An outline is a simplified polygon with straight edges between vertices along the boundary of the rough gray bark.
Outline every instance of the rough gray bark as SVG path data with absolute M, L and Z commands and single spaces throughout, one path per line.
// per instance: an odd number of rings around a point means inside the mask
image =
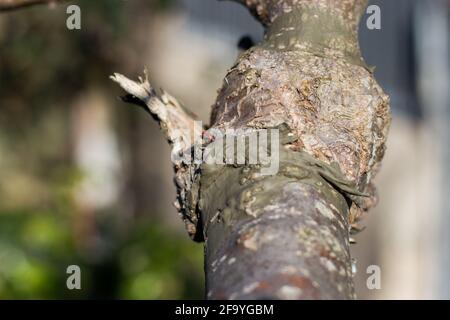
M 357 25 L 366 4 L 366 0 L 240 0 L 267 29 L 264 41 L 242 54 L 227 74 L 212 111 L 211 123 L 202 140 L 193 144 L 204 153 L 216 131 L 274 128 L 280 131 L 279 172 L 271 176 L 258 175 L 260 166 L 247 163 L 243 165 L 223 165 L 175 161 L 175 179 L 178 189 L 177 206 L 192 238 L 205 241 L 206 297 L 212 299 L 343 299 L 354 298 L 348 233 L 358 229 L 357 222 L 365 211 L 374 205 L 376 197 L 371 181 L 384 153 L 384 145 L 390 120 L 388 99 L 376 82 L 370 68 L 366 66 L 361 56 L 357 39 Z M 145 105 L 160 122 L 173 146 L 173 156 L 185 151 L 198 150 L 188 143 L 194 129 L 193 118 L 164 93 L 158 96 L 146 79 L 136 83 L 116 74 L 114 79 L 136 100 Z

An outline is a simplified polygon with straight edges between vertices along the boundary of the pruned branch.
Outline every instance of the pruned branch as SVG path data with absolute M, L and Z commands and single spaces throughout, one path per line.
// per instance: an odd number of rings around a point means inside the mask
M 149 82 L 147 71 L 144 71 L 144 78 L 139 77 L 139 82 L 131 80 L 120 74 L 116 73 L 110 78 L 120 85 L 128 94 L 123 99 L 128 102 L 144 107 L 156 118 L 164 132 L 166 137 L 171 144 L 174 155 L 191 147 L 195 123 L 195 115 L 186 110 L 182 106 L 176 99 L 163 90 L 159 95 Z

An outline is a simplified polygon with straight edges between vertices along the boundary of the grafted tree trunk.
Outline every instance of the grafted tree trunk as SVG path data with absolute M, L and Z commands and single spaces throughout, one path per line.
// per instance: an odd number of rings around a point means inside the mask
M 39 4 L 55 4 L 59 2 L 68 1 L 66 0 L 0 0 L 0 11 L 8 11 L 31 6 Z
M 388 99 L 376 82 L 370 68 L 365 65 L 360 53 L 357 37 L 357 26 L 366 4 L 366 0 L 240 0 L 267 29 L 264 40 L 241 55 L 227 74 L 212 111 L 210 126 L 199 141 L 191 142 L 196 126 L 192 117 L 168 93 L 156 94 L 146 78 L 137 83 L 117 74 L 112 78 L 129 93 L 127 100 L 143 105 L 158 119 L 173 147 L 172 155 L 178 192 L 177 206 L 186 224 L 189 233 L 194 240 L 205 241 L 206 297 L 212 299 L 347 299 L 355 297 L 352 278 L 352 266 L 349 248 L 349 232 L 358 230 L 357 221 L 376 201 L 371 181 L 384 153 L 384 145 L 390 120 Z M 205 154 L 217 134 L 232 129 L 242 135 L 250 130 L 272 129 L 277 131 L 279 138 L 270 140 L 270 149 L 278 152 L 277 173 L 270 175 L 261 175 L 262 164 L 251 164 L 246 154 L 244 164 L 191 163 L 179 157 L 180 152 Z M 239 157 L 238 151 L 232 150 L 232 157 Z

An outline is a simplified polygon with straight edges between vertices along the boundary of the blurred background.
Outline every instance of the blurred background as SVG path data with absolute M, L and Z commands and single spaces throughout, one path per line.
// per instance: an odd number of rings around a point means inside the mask
M 229 2 L 190 0 L 78 0 L 82 15 L 82 29 L 70 31 L 66 28 L 66 4 L 34 7 L 0 14 L 0 299 L 41 298 L 203 299 L 203 246 L 190 241 L 172 204 L 175 198 L 169 149 L 156 123 L 141 109 L 122 103 L 117 97 L 123 92 L 107 78 L 112 72 L 120 72 L 134 78 L 148 65 L 152 82 L 177 97 L 206 123 L 218 89 L 227 70 L 239 54 L 237 43 L 242 36 L 249 35 L 256 41 L 262 40 L 263 30 L 243 7 Z M 381 30 L 368 30 L 365 16 L 362 21 L 360 35 L 363 54 L 368 64 L 376 66 L 376 77 L 391 99 L 393 120 L 383 167 L 376 180 L 381 202 L 364 222 L 368 228 L 355 238 L 358 243 L 352 247 L 358 271 L 355 277 L 358 297 L 362 299 L 450 299 L 450 293 L 450 24 L 450 0 L 373 0 L 381 9 Z M 74 263 L 82 269 L 82 290 L 68 290 L 66 268 Z M 367 290 L 368 265 L 378 265 L 381 269 L 381 290 Z

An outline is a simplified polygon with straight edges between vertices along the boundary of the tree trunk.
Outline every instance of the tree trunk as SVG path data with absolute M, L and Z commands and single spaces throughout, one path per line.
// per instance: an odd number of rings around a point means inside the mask
M 358 230 L 357 221 L 375 202 L 376 196 L 371 181 L 384 153 L 384 145 L 390 120 L 388 98 L 375 81 L 371 69 L 366 66 L 361 56 L 357 39 L 358 23 L 366 4 L 365 0 L 240 0 L 267 29 L 264 40 L 241 55 L 227 74 L 212 111 L 210 126 L 200 139 L 192 140 L 200 129 L 190 114 L 165 92 L 157 95 L 146 78 L 137 83 L 117 74 L 112 77 L 129 93 L 125 100 L 145 106 L 159 121 L 173 147 L 172 156 L 178 193 L 177 206 L 193 239 L 205 242 L 206 297 L 210 299 L 349 299 L 355 297 L 352 276 L 352 263 L 349 250 L 349 232 Z M 265 164 L 251 162 L 251 152 L 240 154 L 228 142 L 250 135 L 259 135 L 258 145 L 249 138 L 244 146 L 249 150 L 257 146 L 260 154 L 270 148 L 271 161 L 276 161 L 276 174 L 261 174 Z M 184 153 L 205 161 L 210 148 L 219 141 L 227 141 L 225 149 L 225 165 L 204 161 L 191 162 L 180 156 Z M 266 133 L 271 133 L 270 144 L 263 141 Z M 244 163 L 235 160 L 244 157 Z

